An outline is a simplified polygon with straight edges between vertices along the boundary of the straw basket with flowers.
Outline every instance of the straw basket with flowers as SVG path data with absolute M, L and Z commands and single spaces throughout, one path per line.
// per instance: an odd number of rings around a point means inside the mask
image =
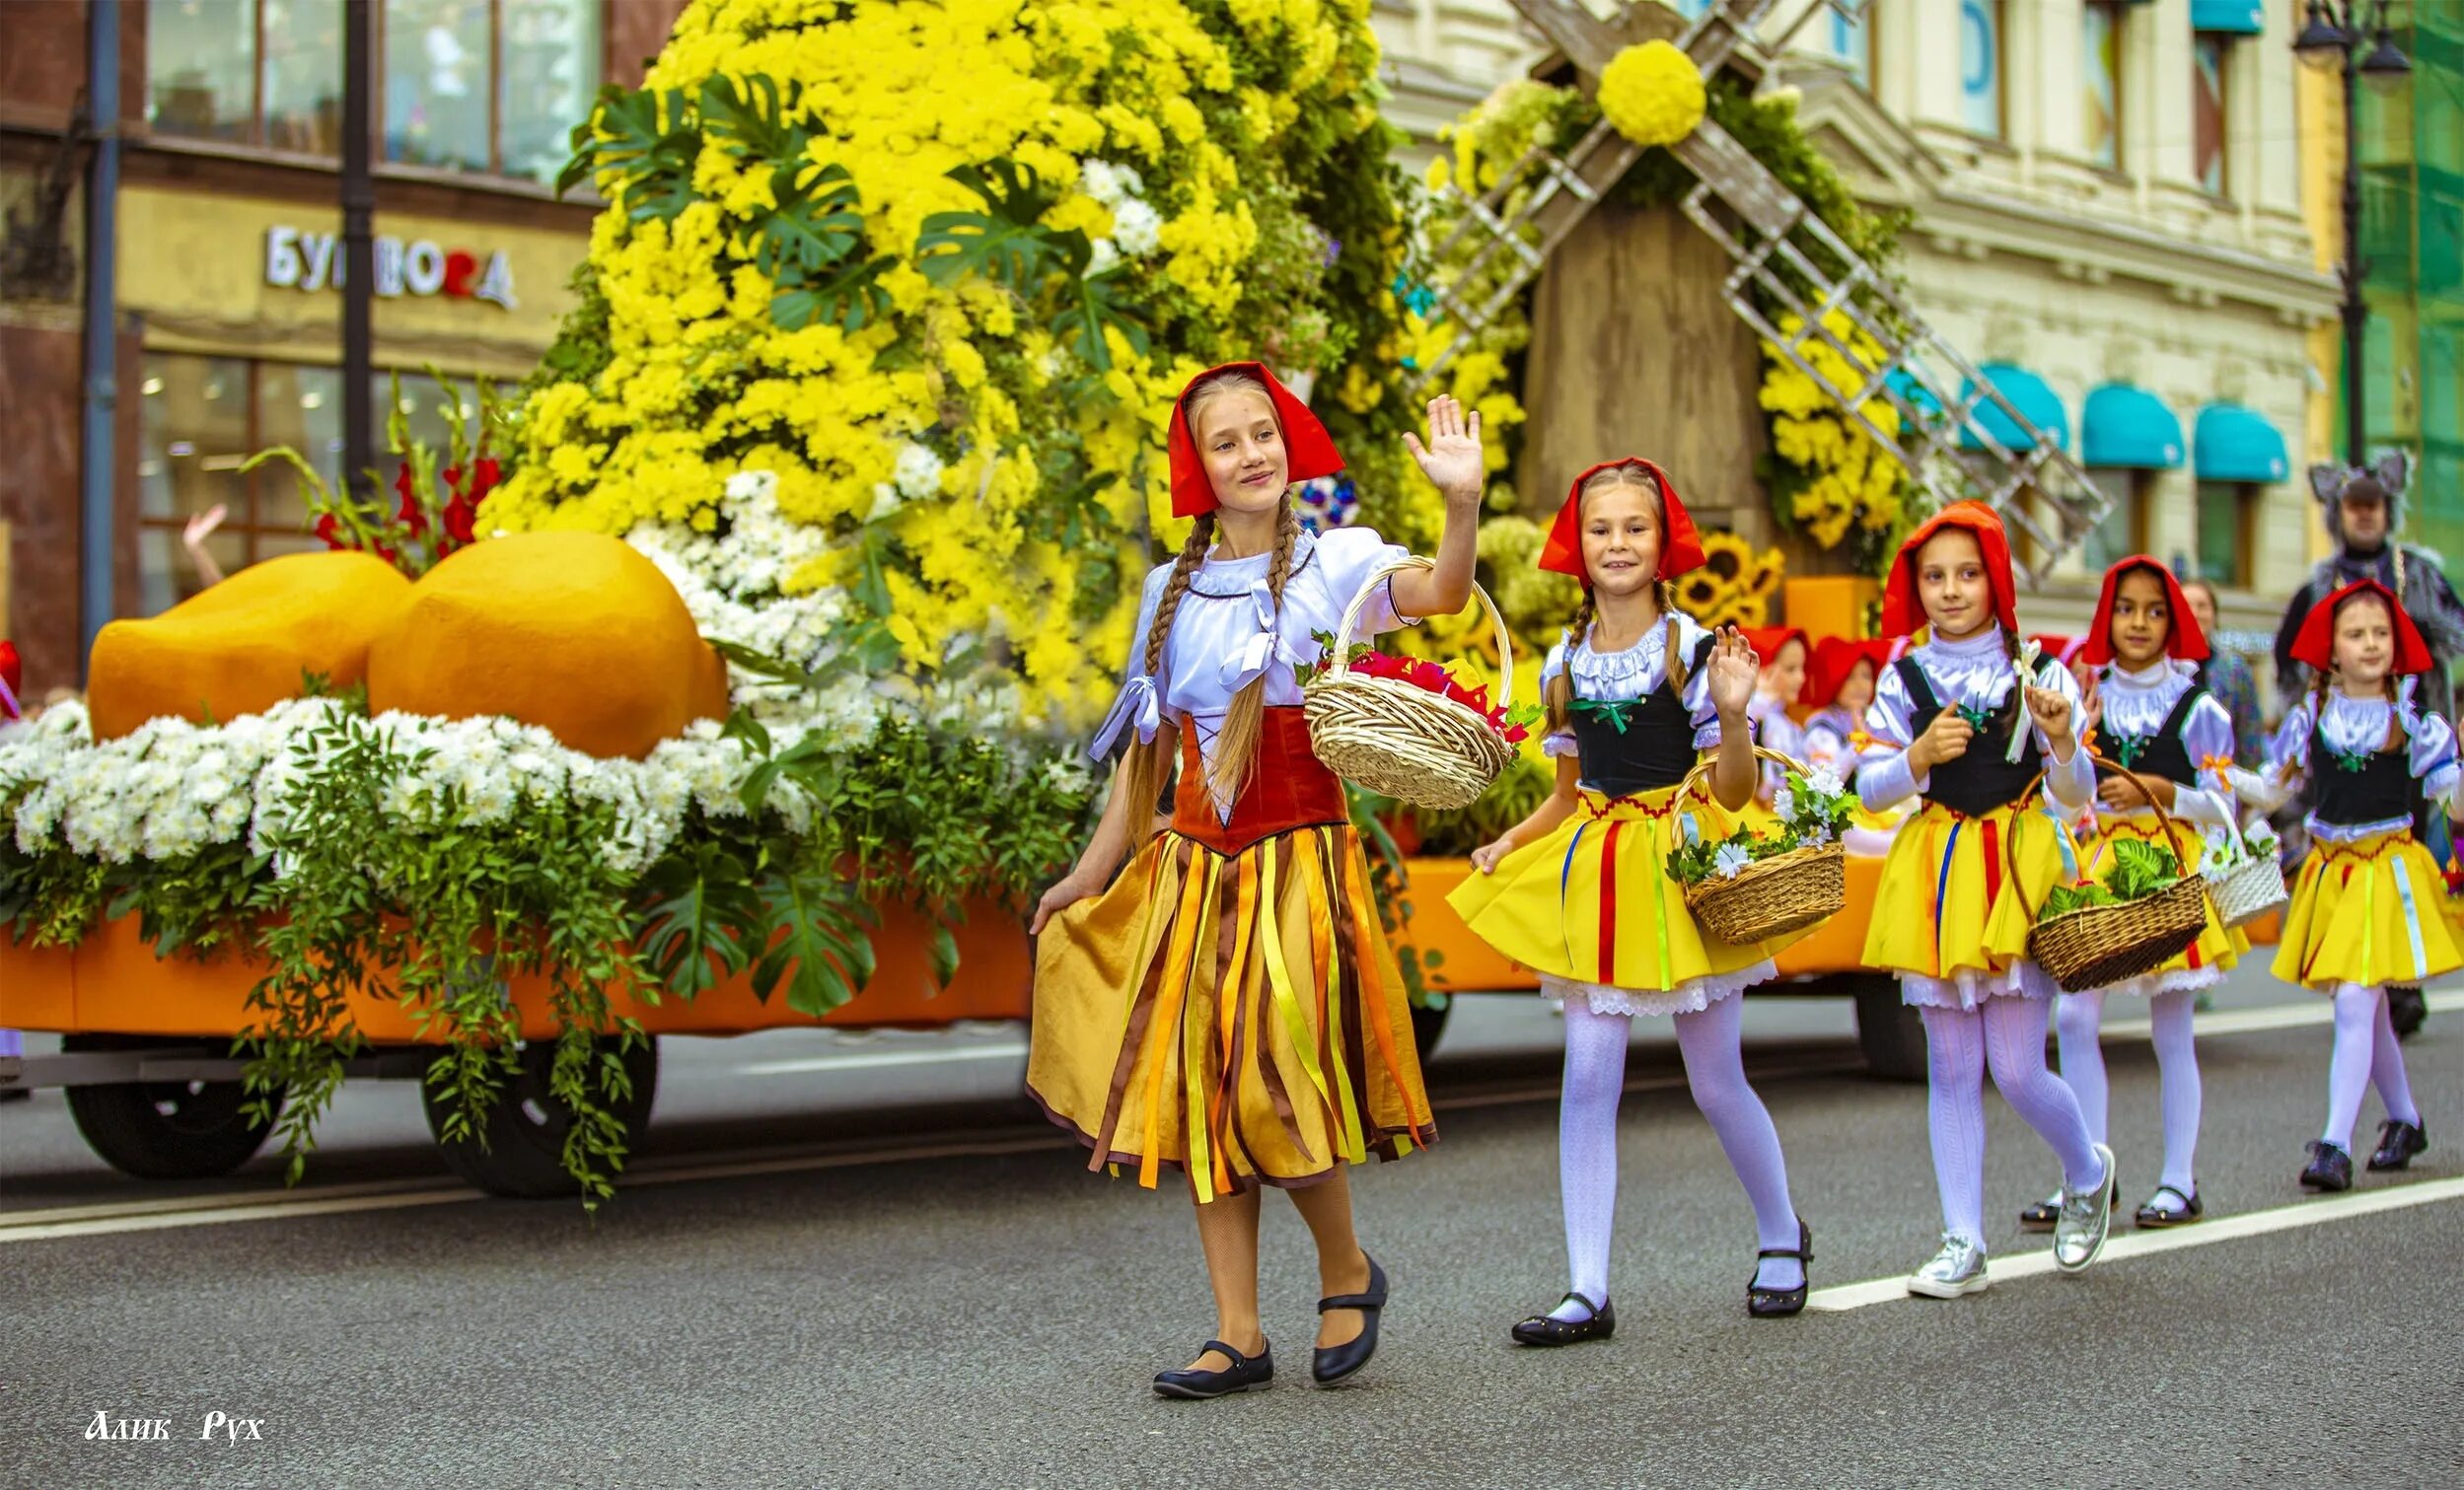
M 1782 765 L 1786 779 L 1773 806 L 1779 831 L 1760 833 L 1741 825 L 1723 840 L 1709 840 L 1693 833 L 1669 858 L 1669 874 L 1679 882 L 1690 910 L 1705 929 L 1729 945 L 1746 945 L 1802 931 L 1838 913 L 1846 904 L 1844 833 L 1855 805 L 1836 773 L 1811 772 L 1782 754 L 1758 746 L 1756 756 Z M 1706 758 L 1686 777 L 1679 794 L 1709 800 L 1708 777 L 1716 761 Z
M 1410 556 L 1378 569 L 1349 603 L 1336 634 L 1319 636 L 1324 649 L 1317 670 L 1303 681 L 1304 707 L 1314 752 L 1338 776 L 1416 808 L 1445 812 L 1468 806 L 1486 790 L 1511 761 L 1538 711 L 1512 707 L 1513 674 L 1511 641 L 1493 600 L 1475 582 L 1473 589 L 1491 618 L 1499 659 L 1500 698 L 1492 705 L 1484 686 L 1465 686 L 1439 663 L 1384 655 L 1351 640 L 1368 597 L 1392 575 L 1408 569 L 1434 567 L 1425 557 Z
M 2280 861 L 2281 840 L 2263 819 L 2238 832 L 2221 829 L 2210 830 L 2200 872 L 2214 904 L 2220 924 L 2228 929 L 2246 925 L 2286 902 L 2288 895 Z
M 2171 847 L 2126 838 L 2114 839 L 2115 866 L 2105 883 L 2057 887 L 2033 912 L 2027 952 L 2066 993 L 2104 987 L 2153 972 L 2195 944 L 2207 924 L 2207 880 L 2182 871 L 2179 830 L 2170 814 L 2135 776 L 2098 754 L 2093 763 L 2133 783 L 2154 812 Z M 2029 815 L 2022 813 L 2003 839 L 2010 870 L 2009 881 L 2024 909 L 2028 902 L 2017 874 L 2017 824 Z M 2028 788 L 2031 795 L 2042 790 L 2042 774 Z

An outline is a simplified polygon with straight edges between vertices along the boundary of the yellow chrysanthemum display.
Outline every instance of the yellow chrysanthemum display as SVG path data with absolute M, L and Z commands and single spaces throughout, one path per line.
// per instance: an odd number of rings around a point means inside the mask
M 1703 119 L 1707 105 L 1706 89 L 1699 65 L 1671 41 L 1656 39 L 1623 48 L 1601 73 L 1597 95 L 1600 110 L 1623 135 L 1642 146 L 1671 146 L 1691 135 Z
M 1773 454 L 1796 475 L 1777 495 L 1785 504 L 1787 516 L 1821 547 L 1832 549 L 1850 537 L 1888 533 L 1899 522 L 1904 512 L 1904 468 L 1807 374 L 1787 360 L 1775 343 L 1763 343 L 1766 372 L 1759 398 L 1762 407 L 1772 414 Z M 1848 350 L 1848 356 L 1819 337 L 1803 343 L 1802 351 L 1833 387 L 1849 393 L 1863 386 L 1885 359 L 1881 347 L 1843 312 L 1833 312 L 1822 323 Z M 1863 412 L 1883 434 L 1896 438 L 1901 428 L 1901 412 L 1888 398 L 1874 397 L 1866 401 Z M 1804 323 L 1801 318 L 1787 314 L 1776 322 L 1783 334 L 1793 337 Z
M 1393 392 L 1405 330 L 1393 286 L 1407 248 L 1389 128 L 1376 117 L 1371 0 L 1237 0 L 1227 8 L 1138 0 L 694 0 L 637 95 L 597 114 L 598 184 L 613 200 L 595 225 L 584 298 L 519 418 L 515 473 L 489 505 L 505 528 L 627 532 L 646 522 L 711 529 L 730 475 L 773 471 L 779 510 L 835 540 L 785 582 L 791 593 L 843 586 L 897 641 L 904 669 L 1006 666 L 1034 710 L 1081 723 L 1108 696 L 1139 596 L 1137 577 L 1187 531 L 1170 518 L 1163 436 L 1172 395 L 1210 363 L 1257 357 L 1317 379 L 1314 400 L 1361 477 L 1365 520 L 1408 539 L 1435 534 L 1434 501 L 1408 491 L 1393 451 L 1405 412 Z M 953 238 L 948 215 L 996 211 L 988 189 L 1006 182 L 1045 257 L 1019 268 L 988 236 Z M 782 227 L 782 196 L 833 191 L 841 213 L 814 230 Z M 638 183 L 662 155 L 688 152 L 657 194 Z

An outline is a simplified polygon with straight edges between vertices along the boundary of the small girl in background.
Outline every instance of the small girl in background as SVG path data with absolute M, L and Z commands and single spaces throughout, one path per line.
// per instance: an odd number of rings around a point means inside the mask
M 2437 907 L 2438 866 L 2416 831 L 2426 801 L 2442 801 L 2452 814 L 2464 809 L 2464 773 L 2449 721 L 2417 706 L 2418 675 L 2433 666 L 2426 641 L 2390 591 L 2366 579 L 2341 589 L 2309 611 L 2290 653 L 2318 673 L 2317 683 L 2287 714 L 2273 742 L 2263 776 L 2237 779 L 2246 794 L 2271 809 L 2311 782 L 2316 804 L 2306 822 L 2311 843 L 2288 905 L 2273 969 L 2277 976 L 2333 997 L 2335 1019 L 2327 1121 L 2298 1181 L 2313 1190 L 2343 1191 L 2352 1185 L 2351 1142 L 2366 1088 L 2375 1086 L 2387 1114 L 2369 1170 L 2400 1171 L 2428 1146 L 2387 1006 L 2388 985 L 2416 985 L 2464 965 L 2454 931 Z
M 1761 663 L 1755 695 L 1747 711 L 1755 745 L 1803 763 L 1805 757 L 1804 732 L 1788 712 L 1802 694 L 1810 659 L 1809 639 L 1802 629 L 1783 626 L 1748 628 L 1741 633 Z M 1784 770 L 1774 762 L 1762 765 L 1755 799 L 1758 806 L 1771 809 L 1784 780 Z
M 1883 869 L 1863 954 L 1864 963 L 1900 974 L 1905 1002 L 1920 1009 L 1927 1033 L 1930 1136 L 1944 1221 L 1942 1248 L 1907 1281 L 1910 1293 L 1947 1300 L 1988 1287 L 1982 1196 L 1985 1133 L 1982 1083 L 1988 1068 L 2006 1100 L 2055 1151 L 2065 1177 L 2056 1230 L 2055 1260 L 2068 1272 L 2091 1264 L 2107 1241 L 2117 1170 L 2111 1150 L 2090 1136 L 2073 1093 L 2046 1067 L 2045 1048 L 2053 982 L 2025 954 L 2031 916 L 2077 859 L 2066 825 L 2053 811 L 2022 810 L 2040 769 L 2054 801 L 2075 814 L 2095 793 L 2077 685 L 2068 673 L 2050 664 L 2023 679 L 2007 535 L 1998 515 L 1978 502 L 1953 503 L 1911 535 L 1897 552 L 1883 601 L 1883 630 L 1898 636 L 1925 626 L 1929 637 L 1882 674 L 1868 725 L 1896 752 L 1858 772 L 1858 796 L 1877 811 L 1918 796 L 1921 809 L 1900 827 Z
M 1886 759 L 1895 752 L 1877 743 L 1866 728 L 1865 715 L 1874 698 L 1880 670 L 1892 659 L 1893 642 L 1827 637 L 1816 645 L 1800 701 L 1811 710 L 1803 726 L 1804 761 L 1811 768 L 1829 771 L 1852 786 L 1858 770 L 1870 759 Z M 1842 842 L 1849 853 L 1878 858 L 1886 853 L 1901 816 L 1897 811 L 1876 814 L 1860 804 Z
M 1792 938 L 1736 947 L 1706 935 L 1692 915 L 1667 862 L 1690 832 L 1724 839 L 1755 791 L 1747 713 L 1757 669 L 1752 652 L 1733 630 L 1717 638 L 1676 608 L 1668 581 L 1705 562 L 1694 527 L 1669 479 L 1651 462 L 1632 458 L 1592 467 L 1576 479 L 1543 551 L 1539 567 L 1580 579 L 1584 595 L 1573 624 L 1547 658 L 1541 677 L 1551 716 L 1545 749 L 1557 759 L 1556 791 L 1526 819 L 1472 856 L 1476 870 L 1449 897 L 1469 927 L 1504 955 L 1538 970 L 1544 991 L 1564 1001 L 1565 1038 L 1559 1163 L 1571 1285 L 1558 1308 L 1513 1326 L 1516 1341 L 1545 1348 L 1609 1337 L 1616 1325 L 1607 1283 L 1617 1178 L 1616 1120 L 1632 1017 L 1671 1014 L 1692 1092 L 1745 1188 L 1755 1214 L 1760 1251 L 1746 1297 L 1751 1316 L 1792 1315 L 1804 1307 L 1811 1235 L 1790 1200 L 1781 1150 L 1768 1110 L 1747 1082 L 1741 1060 L 1742 990 L 1776 976 L 1773 956 Z M 1706 749 L 1718 752 L 1710 783 L 1717 805 L 1680 799 L 1679 786 Z

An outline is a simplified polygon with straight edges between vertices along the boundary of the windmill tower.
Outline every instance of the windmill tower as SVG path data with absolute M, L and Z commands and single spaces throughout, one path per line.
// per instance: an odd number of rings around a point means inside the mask
M 1972 497 L 1993 506 L 2022 537 L 2015 556 L 2030 586 L 2101 520 L 2111 505 L 2052 434 L 2036 427 L 1967 357 L 1928 327 L 1895 285 L 1827 227 L 1814 210 L 1710 117 L 1670 149 L 1696 178 L 1679 209 L 1694 241 L 1665 240 L 1660 261 L 1677 267 L 1656 293 L 1689 297 L 1710 288 L 1748 334 L 1717 338 L 1700 314 L 1654 349 L 1645 376 L 1592 395 L 1623 400 L 1641 415 L 1685 416 L 1686 380 L 1703 380 L 1712 413 L 1729 420 L 1712 438 L 1733 444 L 1737 389 L 1717 387 L 1758 372 L 1752 340 L 1769 341 L 1905 468 L 1929 505 Z M 1417 374 L 1425 382 L 1560 259 L 1605 229 L 1609 192 L 1643 154 L 1604 117 L 1561 152 L 1538 144 L 1464 207 L 1456 231 L 1436 248 L 1440 260 L 1460 265 L 1437 301 L 1456 337 Z M 1806 23 L 1829 12 L 1860 21 L 1870 0 L 1711 0 L 1691 23 L 1647 0 L 1603 19 L 1572 0 L 1514 0 L 1591 89 L 1616 53 L 1634 41 L 1670 36 L 1710 81 L 1732 66 L 1759 76 Z M 1837 311 L 1883 349 L 1860 387 L 1838 387 L 1808 353 L 1820 341 L 1854 367 L 1863 361 L 1824 322 Z M 1595 322 L 1634 312 L 1633 304 L 1594 298 L 1582 310 Z M 1864 412 L 1876 400 L 1897 408 L 1902 430 L 1887 436 Z M 1711 477 L 1734 483 L 1760 442 L 1736 451 Z M 1666 222 L 1615 224 L 1618 237 L 1670 232 Z M 1592 438 L 1582 459 L 1550 461 L 1576 469 L 1617 442 Z M 1549 417 L 1542 403 L 1558 390 L 1533 389 L 1534 421 Z M 1784 334 L 1767 307 L 1797 318 L 1798 329 Z M 1546 285 L 1535 341 L 1550 315 Z

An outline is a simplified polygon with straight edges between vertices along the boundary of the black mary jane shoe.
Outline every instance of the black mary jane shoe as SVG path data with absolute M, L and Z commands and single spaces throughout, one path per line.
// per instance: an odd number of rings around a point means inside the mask
M 2324 1140 L 2313 1140 L 2307 1145 L 2312 1158 L 2299 1176 L 2299 1183 L 2306 1188 L 2319 1191 L 2346 1191 L 2352 1188 L 2352 1159 L 2346 1150 Z
M 1597 1339 L 1604 1340 L 1612 1337 L 1615 1327 L 1614 1306 L 1605 1299 L 1596 1304 L 1586 1296 L 1569 1291 L 1564 1300 L 1581 1304 L 1591 1313 L 1581 1320 L 1564 1320 L 1546 1314 L 1532 1316 L 1512 1326 L 1512 1337 L 1520 1344 L 1537 1347 L 1557 1347 Z
M 1232 1364 L 1228 1370 L 1214 1371 L 1194 1368 L 1162 1372 L 1154 1378 L 1153 1388 L 1159 1396 L 1183 1399 L 1206 1399 L 1267 1386 L 1272 1382 L 1273 1368 L 1269 1343 L 1254 1357 L 1246 1356 L 1219 1340 L 1209 1340 L 1203 1344 L 1200 1354 L 1211 1351 L 1224 1355 Z
M 2022 1231 L 2033 1233 L 2054 1231 L 2061 1210 L 2057 1201 L 2044 1201 L 2029 1205 L 2019 1212 L 2019 1224 Z
M 1793 1316 L 1804 1309 L 1810 1288 L 1810 1262 L 1813 1256 L 1810 1227 L 1800 1216 L 1800 1241 L 1797 1248 L 1767 1248 L 1759 1250 L 1756 1277 L 1760 1277 L 1759 1260 L 1769 1258 L 1794 1258 L 1800 1262 L 1801 1283 L 1792 1289 L 1780 1290 L 1760 1288 L 1750 1278 L 1747 1295 L 1749 1316 L 1761 1318 Z
M 1344 1344 L 1315 1349 L 1312 1368 L 1314 1381 L 1321 1385 L 1333 1384 L 1362 1369 L 1376 1352 L 1380 1313 L 1388 1299 L 1388 1280 L 1374 1258 L 1368 1258 L 1370 1275 L 1367 1289 L 1361 1293 L 1321 1298 L 1316 1309 L 1320 1314 L 1342 1308 L 1361 1311 L 1364 1319 L 1359 1334 Z
M 2428 1146 L 2425 1131 L 2420 1124 L 2391 1119 L 2383 1122 L 2378 1146 L 2365 1164 L 2370 1171 L 2400 1171 L 2406 1169 L 2413 1158 L 2425 1152 Z
M 2204 1205 L 2194 1188 L 2189 1194 L 2171 1185 L 2160 1185 L 2147 1203 L 2137 1209 L 2134 1220 L 2138 1229 L 2160 1229 L 2191 1224 L 2201 1219 L 2204 1214 Z M 2169 1209 L 2158 1206 L 2155 1200 L 2170 1192 L 2183 1202 L 2181 1209 Z

